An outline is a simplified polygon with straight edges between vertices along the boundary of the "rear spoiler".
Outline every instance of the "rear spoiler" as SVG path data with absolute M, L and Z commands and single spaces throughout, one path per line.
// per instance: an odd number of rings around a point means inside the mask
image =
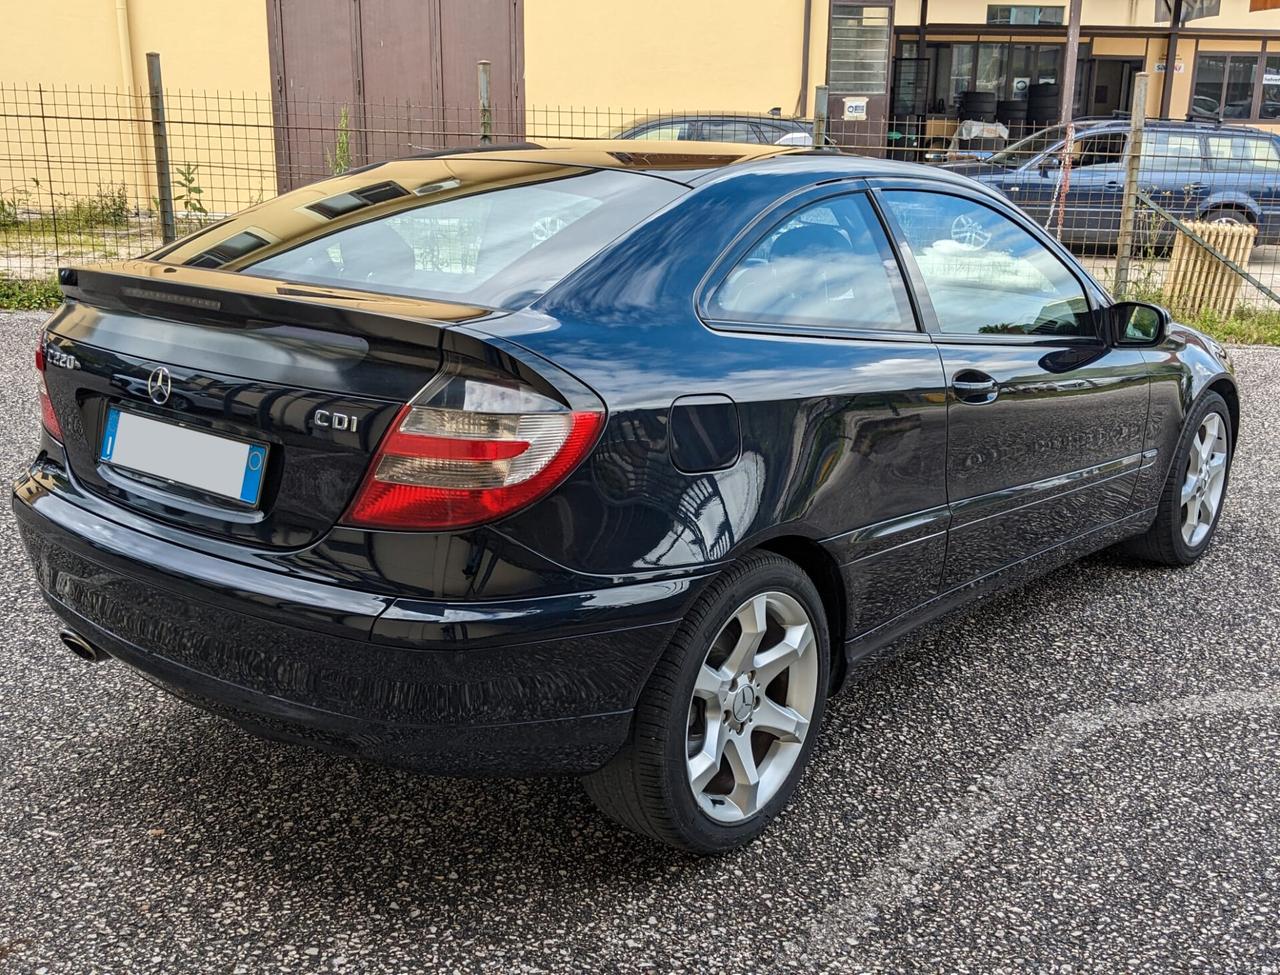
M 99 267 L 59 269 L 59 285 L 66 299 L 110 311 L 238 329 L 262 323 L 289 324 L 364 337 L 377 342 L 439 348 L 443 328 L 500 314 L 488 308 L 427 299 L 420 299 L 306 285 L 230 272 L 174 266 L 151 261 L 138 260 Z

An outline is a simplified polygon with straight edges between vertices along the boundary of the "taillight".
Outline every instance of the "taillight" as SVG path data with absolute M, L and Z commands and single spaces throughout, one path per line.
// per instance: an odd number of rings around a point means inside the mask
M 555 488 L 592 449 L 605 418 L 601 411 L 573 411 L 525 387 L 454 377 L 402 408 L 378 448 L 368 472 L 343 521 L 352 526 L 407 530 L 439 530 L 466 527 L 500 518 L 530 504 Z
M 45 345 L 48 335 L 42 330 L 39 335 L 38 342 L 35 352 L 35 367 L 37 372 L 38 390 L 41 412 L 41 417 L 43 425 L 52 436 L 60 441 L 63 439 L 63 433 L 48 393 L 45 376 Z

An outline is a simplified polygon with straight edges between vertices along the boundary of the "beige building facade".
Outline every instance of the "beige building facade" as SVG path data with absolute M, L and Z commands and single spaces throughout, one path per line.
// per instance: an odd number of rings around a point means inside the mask
M 963 116 L 967 91 L 1012 105 L 1036 96 L 1043 108 L 1067 61 L 1066 1 L 1003 4 L 974 0 L 903 0 L 868 3 L 819 0 L 651 0 L 643 5 L 577 0 L 63 0 L 44 3 L 1 0 L 7 30 L 0 35 L 0 97 L 5 102 L 7 151 L 0 167 L 0 195 L 33 188 L 69 195 L 121 183 L 140 201 L 157 191 L 146 102 L 146 52 L 159 51 L 169 98 L 173 165 L 198 166 L 196 178 L 212 210 L 227 211 L 328 171 L 348 156 L 353 163 L 473 140 L 479 128 L 477 60 L 491 63 L 495 137 L 598 136 L 639 115 L 691 110 L 812 116 L 815 86 L 826 83 L 836 138 L 861 148 L 885 147 L 902 130 L 945 138 Z M 1280 127 L 1280 10 L 1254 10 L 1276 0 L 1185 0 L 1194 17 L 1174 30 L 1158 16 L 1160 0 L 1084 0 L 1074 105 L 1077 116 L 1108 115 L 1128 108 L 1134 74 L 1150 71 L 1149 115 L 1220 117 L 1226 122 Z

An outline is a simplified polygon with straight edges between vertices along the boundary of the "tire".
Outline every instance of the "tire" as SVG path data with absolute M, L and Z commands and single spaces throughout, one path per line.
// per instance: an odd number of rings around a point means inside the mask
M 960 112 L 962 119 L 966 119 L 989 122 L 994 121 L 996 116 L 997 98 L 995 92 L 975 91 L 966 91 L 961 95 L 960 104 Z
M 1200 219 L 1205 222 L 1212 223 L 1227 223 L 1248 226 L 1252 226 L 1253 222 L 1248 213 L 1241 210 L 1229 207 L 1215 207 L 1208 210 Z
M 1212 541 L 1225 503 L 1234 448 L 1229 410 L 1223 398 L 1210 390 L 1200 398 L 1185 424 L 1158 507 L 1155 521 L 1145 534 L 1128 542 L 1125 547 L 1138 558 L 1168 566 L 1187 566 L 1200 558 Z M 1211 517 L 1204 518 L 1205 508 L 1197 507 L 1197 525 L 1203 524 L 1204 531 L 1197 529 L 1188 537 L 1185 492 L 1193 478 L 1194 471 L 1202 467 L 1200 446 L 1203 442 L 1201 430 L 1215 424 L 1211 417 L 1216 417 L 1216 428 L 1220 430 L 1222 451 L 1221 483 L 1191 502 L 1199 506 L 1203 496 L 1213 500 Z
M 639 697 L 628 742 L 606 766 L 582 780 L 587 793 L 604 814 L 628 829 L 672 847 L 701 854 L 720 854 L 752 842 L 787 804 L 807 764 L 823 717 L 830 675 L 830 641 L 823 604 L 811 580 L 795 563 L 770 552 L 755 552 L 735 563 L 709 584 L 680 625 Z M 722 653 L 727 647 L 741 648 L 753 680 L 731 685 L 723 676 L 738 670 Z M 737 785 L 744 777 L 740 741 L 760 775 L 758 802 L 750 800 L 751 788 Z M 786 711 L 808 722 L 795 722 L 791 742 L 764 730 L 765 723 L 781 726 L 793 721 Z M 774 677 L 765 672 L 770 648 L 792 662 Z M 781 630 L 780 623 L 797 626 L 802 613 L 808 619 L 808 640 L 795 630 Z M 801 651 L 787 654 L 779 637 L 784 632 Z M 762 629 L 756 621 L 743 630 L 741 619 L 758 620 L 762 614 L 768 623 Z M 701 772 L 702 784 L 695 793 L 695 768 Z M 763 637 L 753 642 L 748 634 L 763 629 Z
M 996 106 L 996 118 L 1007 126 L 1012 131 L 1014 127 L 1024 125 L 1028 116 L 1028 106 L 1026 100 L 1000 100 Z
M 1028 93 L 1027 104 L 1027 119 L 1034 124 L 1051 124 L 1059 118 L 1060 95 L 1057 83 L 1040 83 L 1031 86 Z

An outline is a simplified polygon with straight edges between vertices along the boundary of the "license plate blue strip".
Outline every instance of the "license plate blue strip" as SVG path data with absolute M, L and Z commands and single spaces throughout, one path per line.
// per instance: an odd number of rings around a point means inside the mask
M 110 461 L 114 452 L 119 422 L 119 411 L 113 408 L 108 411 L 107 422 L 103 442 L 101 457 L 102 461 Z
M 258 500 L 262 476 L 265 465 L 266 449 L 259 445 L 250 445 L 246 460 L 244 476 L 239 499 L 250 504 L 255 504 Z

